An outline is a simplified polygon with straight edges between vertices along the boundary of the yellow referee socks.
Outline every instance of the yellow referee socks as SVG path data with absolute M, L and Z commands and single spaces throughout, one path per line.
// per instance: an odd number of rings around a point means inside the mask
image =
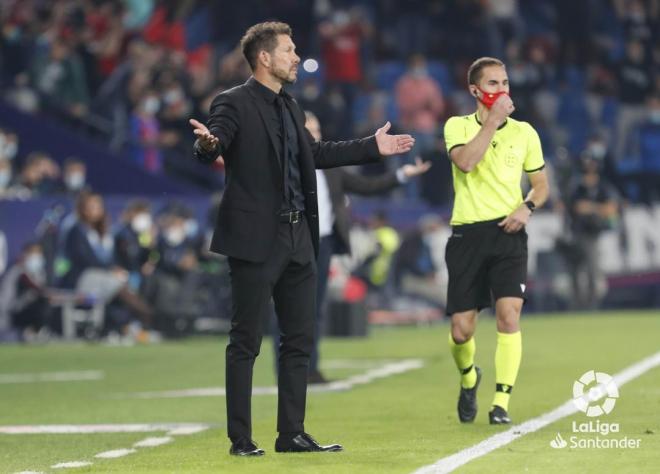
M 472 388 L 476 383 L 476 371 L 474 367 L 474 357 L 476 350 L 475 338 L 473 337 L 461 344 L 458 344 L 454 341 L 450 331 L 448 340 L 451 352 L 457 367 L 461 373 L 461 386 L 464 388 Z
M 507 411 L 511 392 L 516 380 L 521 360 L 522 350 L 521 331 L 509 334 L 497 332 L 497 345 L 495 355 L 495 371 L 496 389 L 493 404 L 501 407 Z

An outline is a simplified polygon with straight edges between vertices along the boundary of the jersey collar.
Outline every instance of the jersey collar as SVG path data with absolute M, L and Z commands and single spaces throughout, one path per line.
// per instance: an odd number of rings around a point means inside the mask
M 479 119 L 478 116 L 478 112 L 476 112 L 473 114 L 476 122 L 477 122 L 479 126 L 482 126 L 482 124 Z M 500 130 L 507 125 L 508 121 L 508 118 L 507 120 L 499 126 L 497 130 Z

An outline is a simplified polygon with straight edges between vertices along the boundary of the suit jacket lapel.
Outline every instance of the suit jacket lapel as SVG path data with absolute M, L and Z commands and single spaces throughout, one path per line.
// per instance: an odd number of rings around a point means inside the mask
M 301 158 L 299 161 L 299 165 L 301 169 L 301 173 L 305 172 L 313 174 L 315 169 L 314 160 L 311 154 L 311 149 L 307 139 L 307 131 L 302 121 L 294 109 L 298 107 L 297 103 L 292 98 L 288 102 L 289 108 L 297 131 L 299 147 Z
M 308 133 L 304 125 L 304 114 L 294 99 L 289 96 L 287 104 L 297 132 L 299 148 L 299 157 L 298 162 L 301 178 L 302 190 L 305 196 L 306 205 L 306 209 L 309 214 L 318 214 L 318 207 L 316 193 L 317 188 L 315 171 L 316 167 L 310 144 L 308 138 Z M 318 238 L 318 227 L 316 227 L 317 236 Z
M 262 99 L 256 96 L 250 85 L 250 80 L 255 80 L 251 78 L 246 84 L 248 86 L 247 88 L 250 94 L 253 98 L 254 103 L 264 125 L 270 140 L 279 164 L 280 171 L 282 167 L 282 159 L 279 152 L 279 148 L 277 144 L 277 137 L 274 132 L 271 128 L 269 123 L 267 119 L 268 115 L 268 112 L 266 108 L 266 105 Z

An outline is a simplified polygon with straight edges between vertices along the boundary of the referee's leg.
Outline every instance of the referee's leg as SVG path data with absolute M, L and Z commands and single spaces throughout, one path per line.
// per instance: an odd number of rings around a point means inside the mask
M 509 401 L 519 370 L 522 353 L 522 341 L 520 327 L 520 317 L 524 299 L 517 297 L 502 297 L 496 300 L 496 306 L 497 342 L 495 356 L 495 369 L 496 389 L 492 404 L 491 413 L 503 412 L 506 419 L 505 423 L 510 422 L 508 415 Z

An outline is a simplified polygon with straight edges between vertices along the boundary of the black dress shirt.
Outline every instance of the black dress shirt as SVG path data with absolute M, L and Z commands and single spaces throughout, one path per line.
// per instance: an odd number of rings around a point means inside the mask
M 305 209 L 299 162 L 300 151 L 298 134 L 288 105 L 292 99 L 290 95 L 283 90 L 278 94 L 255 80 L 257 87 L 258 93 L 268 105 L 267 109 L 270 116 L 268 120 L 268 126 L 275 130 L 278 140 L 276 152 L 280 158 L 284 179 L 283 183 L 284 197 L 282 204 L 281 211 L 298 210 L 302 211 Z

